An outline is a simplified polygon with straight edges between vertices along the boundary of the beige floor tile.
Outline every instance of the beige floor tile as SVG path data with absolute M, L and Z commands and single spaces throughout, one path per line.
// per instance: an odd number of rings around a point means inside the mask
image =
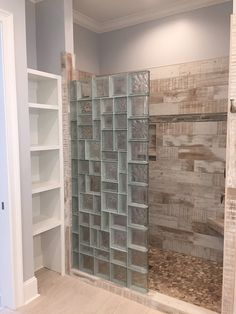
M 2 311 L 0 314 L 127 314 L 160 314 L 160 312 L 153 311 L 142 305 L 114 294 L 100 288 L 95 287 L 86 283 L 78 278 L 67 276 L 62 277 L 53 272 L 43 270 L 38 273 L 38 281 L 40 289 L 40 297 L 28 305 L 16 311 Z

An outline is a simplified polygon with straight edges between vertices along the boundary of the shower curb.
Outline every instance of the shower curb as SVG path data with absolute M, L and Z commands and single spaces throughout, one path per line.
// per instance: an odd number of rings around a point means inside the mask
M 142 294 L 124 287 L 117 286 L 117 285 L 104 279 L 99 278 L 74 269 L 72 269 L 70 273 L 72 277 L 73 276 L 78 277 L 85 282 L 91 285 L 98 287 L 115 294 L 123 297 L 151 308 L 157 310 L 161 311 L 167 314 L 220 314 L 218 313 L 186 302 L 170 297 L 152 290 L 151 290 L 146 294 Z

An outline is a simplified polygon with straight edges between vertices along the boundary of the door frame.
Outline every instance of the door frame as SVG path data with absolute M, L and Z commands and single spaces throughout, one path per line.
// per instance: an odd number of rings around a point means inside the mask
M 6 140 L 7 167 L 8 179 L 8 199 L 9 231 L 10 254 L 8 256 L 11 274 L 10 278 L 12 289 L 10 298 L 4 298 L 4 292 L 2 296 L 2 306 L 14 309 L 24 304 L 23 279 L 23 262 L 22 239 L 21 205 L 20 165 L 19 150 L 18 116 L 16 83 L 14 35 L 14 25 L 13 14 L 0 9 L 0 22 L 2 23 L 3 69 L 4 81 L 3 86 L 4 92 Z M 0 273 L 5 270 L 0 269 Z

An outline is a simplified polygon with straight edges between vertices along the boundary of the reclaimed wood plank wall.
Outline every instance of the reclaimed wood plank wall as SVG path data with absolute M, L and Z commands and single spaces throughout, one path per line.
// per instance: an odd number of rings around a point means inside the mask
M 150 139 L 149 144 L 150 176 L 149 187 L 150 212 L 149 216 L 150 224 L 150 244 L 166 250 L 171 250 L 221 262 L 223 258 L 223 237 L 209 227 L 207 222 L 209 218 L 221 217 L 224 212 L 224 206 L 221 202 L 221 197 L 224 192 L 225 186 L 224 174 L 226 155 L 226 142 L 228 89 L 229 63 L 228 58 L 218 58 L 216 59 L 151 69 L 150 122 Z

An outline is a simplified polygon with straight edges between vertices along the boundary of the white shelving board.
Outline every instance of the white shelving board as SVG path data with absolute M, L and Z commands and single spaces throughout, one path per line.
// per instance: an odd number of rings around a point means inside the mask
M 32 183 L 33 232 L 34 246 L 35 270 L 45 267 L 58 272 L 64 275 L 65 271 L 64 217 L 64 189 L 63 166 L 62 118 L 62 105 L 61 82 L 61 77 L 56 75 L 35 70 L 28 69 L 28 79 L 29 95 L 28 100 L 30 128 L 30 140 Z

